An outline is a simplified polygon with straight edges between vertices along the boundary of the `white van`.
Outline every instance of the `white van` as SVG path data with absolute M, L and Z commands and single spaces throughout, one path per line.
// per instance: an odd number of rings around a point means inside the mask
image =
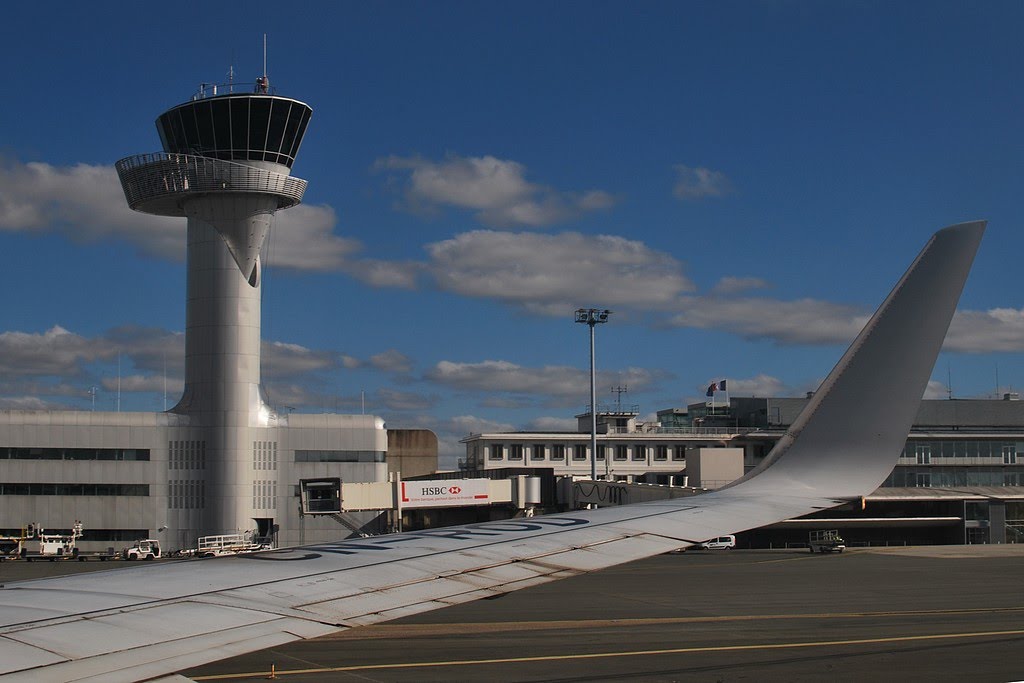
M 736 545 L 736 540 L 733 534 L 710 539 L 698 544 L 697 548 L 708 549 L 733 549 Z

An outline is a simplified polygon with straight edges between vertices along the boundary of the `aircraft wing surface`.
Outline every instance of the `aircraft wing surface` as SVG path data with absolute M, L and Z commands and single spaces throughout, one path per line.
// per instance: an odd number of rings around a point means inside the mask
M 933 237 L 837 365 L 799 419 L 757 470 L 730 487 L 699 496 L 578 512 L 419 531 L 231 557 L 170 563 L 10 584 L 0 590 L 0 675 L 5 681 L 130 681 L 156 679 L 200 664 L 301 639 L 491 596 L 685 547 L 708 538 L 758 527 L 843 503 L 873 491 L 889 473 L 901 451 L 984 230 L 983 221 L 948 227 Z

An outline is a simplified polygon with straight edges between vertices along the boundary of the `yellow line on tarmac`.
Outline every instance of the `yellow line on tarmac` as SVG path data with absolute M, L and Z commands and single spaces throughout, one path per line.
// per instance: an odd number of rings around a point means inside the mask
M 715 646 L 629 651 L 501 658 L 470 660 L 377 664 L 276 671 L 277 676 L 398 669 L 426 668 L 543 662 L 548 661 L 564 661 L 660 655 L 809 648 L 914 642 L 940 640 L 963 639 L 1024 635 L 1024 629 L 1009 630 L 858 639 L 788 643 L 774 643 L 747 645 Z M 260 672 L 226 674 L 192 677 L 196 681 L 222 680 L 261 677 L 266 675 L 266 671 Z
M 570 620 L 404 624 L 385 624 L 369 625 L 341 631 L 317 638 L 321 641 L 332 640 L 372 640 L 390 638 L 430 637 L 474 634 L 548 630 L 569 630 L 636 627 L 683 624 L 822 619 L 890 618 L 914 616 L 953 616 L 1018 612 L 1024 611 L 1024 606 L 1009 606 L 1005 607 L 861 612 L 809 613 L 676 617 L 647 617 Z

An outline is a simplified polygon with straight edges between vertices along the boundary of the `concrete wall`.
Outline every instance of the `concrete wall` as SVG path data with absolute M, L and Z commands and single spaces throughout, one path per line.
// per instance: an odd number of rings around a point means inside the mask
M 388 474 L 393 474 L 400 471 L 402 478 L 410 478 L 434 474 L 438 468 L 438 442 L 437 437 L 432 431 L 424 429 L 390 429 L 386 431 L 388 436 L 387 455 Z

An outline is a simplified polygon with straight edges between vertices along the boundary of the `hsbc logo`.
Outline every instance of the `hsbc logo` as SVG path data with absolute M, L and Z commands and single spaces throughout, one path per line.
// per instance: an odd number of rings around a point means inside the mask
M 422 495 L 445 495 L 448 491 L 448 487 L 424 487 L 422 490 Z
M 461 493 L 462 489 L 458 486 L 453 486 L 449 488 L 449 492 L 454 495 Z

